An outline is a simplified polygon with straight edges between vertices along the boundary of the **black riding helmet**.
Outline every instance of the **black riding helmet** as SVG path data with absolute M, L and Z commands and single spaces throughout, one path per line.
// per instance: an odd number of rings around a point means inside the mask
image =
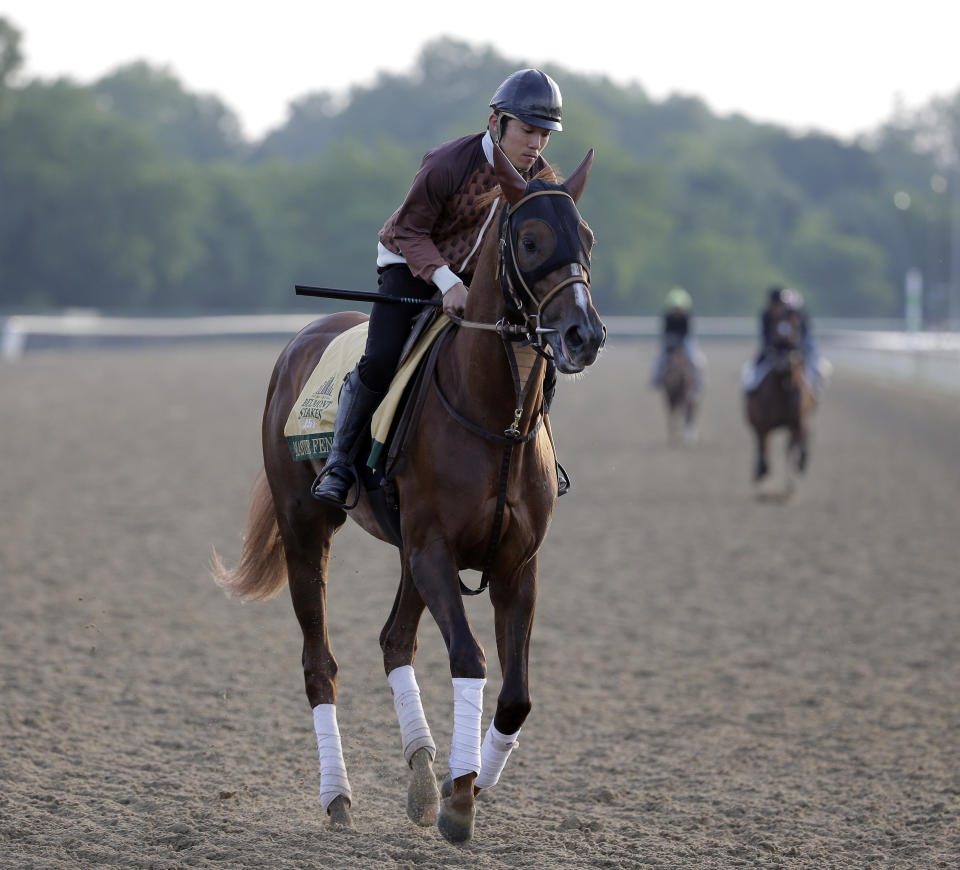
M 544 72 L 536 69 L 524 69 L 513 73 L 498 87 L 489 105 L 494 111 L 520 120 L 532 126 L 552 131 L 562 131 L 562 98 L 559 88 L 554 80 Z

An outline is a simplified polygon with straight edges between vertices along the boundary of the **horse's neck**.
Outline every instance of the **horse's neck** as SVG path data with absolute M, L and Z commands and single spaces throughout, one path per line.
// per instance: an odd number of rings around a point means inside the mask
M 497 276 L 499 236 L 499 224 L 503 206 L 501 205 L 491 223 L 478 256 L 477 265 L 470 287 L 465 314 L 466 319 L 487 322 L 495 322 L 503 316 L 505 310 L 504 303 Z
M 518 424 L 523 433 L 530 429 L 542 404 L 544 366 L 543 361 L 533 348 L 513 342 L 507 347 L 496 333 L 461 327 L 451 343 L 451 354 L 441 378 L 454 406 L 476 423 L 489 431 L 500 432 L 515 422 L 514 418 L 517 407 L 523 409 Z

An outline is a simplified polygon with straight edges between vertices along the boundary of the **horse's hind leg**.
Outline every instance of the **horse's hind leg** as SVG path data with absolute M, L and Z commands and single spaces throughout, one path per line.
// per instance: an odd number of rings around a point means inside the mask
M 327 575 L 333 535 L 345 518 L 344 514 L 307 498 L 290 495 L 291 504 L 278 509 L 279 529 L 284 541 L 289 585 L 294 609 L 303 633 L 302 659 L 306 692 L 313 714 L 320 766 L 320 800 L 333 825 L 352 827 L 350 815 L 351 791 L 345 767 L 336 715 L 337 685 L 337 663 L 332 653 L 327 632 L 326 611 Z M 308 486 L 303 486 L 301 491 L 308 494 Z
M 426 826 L 436 824 L 440 801 L 433 765 L 436 749 L 422 706 L 413 666 L 418 644 L 417 629 L 425 606 L 405 566 L 391 613 L 381 633 L 380 643 L 384 658 L 384 666 L 391 689 L 400 727 L 404 757 L 412 771 L 408 787 L 407 816 L 416 824 Z

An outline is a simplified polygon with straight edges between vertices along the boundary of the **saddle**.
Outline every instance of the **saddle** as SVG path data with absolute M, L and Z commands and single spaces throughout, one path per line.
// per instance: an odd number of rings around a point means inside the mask
M 802 371 L 804 361 L 802 352 L 791 343 L 775 343 L 766 346 L 758 356 L 753 364 L 745 363 L 742 373 L 742 379 L 744 392 L 749 395 L 755 393 L 770 374 L 782 374 L 789 371 L 795 356 L 799 354 L 801 358 L 801 377 L 806 378 Z
M 401 546 L 397 494 L 393 481 L 402 463 L 419 414 L 426 385 L 430 384 L 440 343 L 437 339 L 449 329 L 450 322 L 436 307 L 423 310 L 414 320 L 391 385 L 361 437 L 354 444 L 351 455 L 357 478 L 385 535 L 397 546 Z M 362 323 L 337 336 L 330 344 L 304 386 L 287 419 L 284 432 L 293 460 L 300 461 L 325 458 L 331 449 L 337 409 L 339 385 L 361 356 L 366 342 L 367 324 Z

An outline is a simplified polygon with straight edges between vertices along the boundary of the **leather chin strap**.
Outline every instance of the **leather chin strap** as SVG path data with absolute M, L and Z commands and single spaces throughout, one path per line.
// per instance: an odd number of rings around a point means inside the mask
M 501 110 L 498 114 L 496 124 L 497 134 L 495 142 L 498 146 L 503 137 L 505 127 L 508 119 L 516 119 L 515 116 Z

